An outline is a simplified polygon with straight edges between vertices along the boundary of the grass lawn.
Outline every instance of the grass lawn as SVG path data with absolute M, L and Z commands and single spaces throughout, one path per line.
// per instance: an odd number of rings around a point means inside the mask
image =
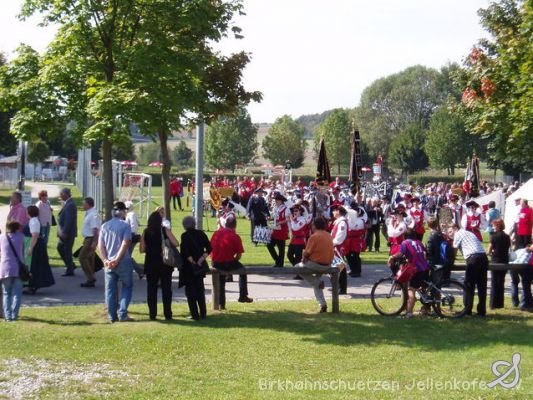
M 15 323 L 0 323 L 0 398 L 17 398 L 5 393 L 9 385 L 17 385 L 24 398 L 95 398 L 152 399 L 188 398 L 201 399 L 286 399 L 298 398 L 443 399 L 530 399 L 533 395 L 533 378 L 532 317 L 509 309 L 494 312 L 485 320 L 472 317 L 458 320 L 444 320 L 420 317 L 410 320 L 382 317 L 374 313 L 369 300 L 344 300 L 341 314 L 316 314 L 316 303 L 307 301 L 263 302 L 246 305 L 230 303 L 226 312 L 210 312 L 207 320 L 196 322 L 185 320 L 186 304 L 174 304 L 176 320 L 170 323 L 149 321 L 145 305 L 134 305 L 131 310 L 136 322 L 108 324 L 102 306 L 42 308 L 24 308 L 21 312 L 21 320 Z M 487 389 L 480 382 L 487 383 L 495 379 L 490 367 L 497 360 L 510 361 L 515 352 L 521 353 L 519 389 Z M 419 386 L 412 388 L 413 378 Z

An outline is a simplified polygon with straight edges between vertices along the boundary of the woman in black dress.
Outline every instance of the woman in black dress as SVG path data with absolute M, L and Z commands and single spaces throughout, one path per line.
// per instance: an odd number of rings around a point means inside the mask
M 162 240 L 163 236 L 167 237 L 173 245 L 177 247 L 179 243 L 169 228 L 164 228 L 162 224 L 162 216 L 157 210 L 148 217 L 147 227 L 142 234 L 140 242 L 140 253 L 146 253 L 144 267 L 147 280 L 147 300 L 149 311 L 149 316 L 151 320 L 156 320 L 157 314 L 157 296 L 158 286 L 161 285 L 163 308 L 165 320 L 172 320 L 172 311 L 171 307 L 172 299 L 172 278 L 173 268 L 168 266 L 163 263 L 162 254 Z
M 488 253 L 491 257 L 491 262 L 507 264 L 509 261 L 509 249 L 511 245 L 510 237 L 504 232 L 505 226 L 503 219 L 496 219 L 492 222 L 493 232 L 490 237 L 490 242 L 488 250 Z M 490 309 L 503 308 L 504 306 L 504 292 L 505 278 L 507 271 L 503 270 L 504 271 L 491 271 Z
M 181 237 L 181 252 L 184 264 L 179 276 L 179 287 L 185 286 L 185 291 L 192 319 L 197 320 L 206 318 L 206 306 L 204 280 L 205 276 L 205 272 L 208 267 L 207 258 L 211 251 L 210 241 L 204 232 L 196 229 L 194 217 L 188 216 L 183 219 L 183 226 L 185 230 Z
M 23 231 L 25 235 L 30 238 L 29 242 L 26 249 L 25 255 L 32 260 L 28 263 L 30 266 L 31 278 L 26 287 L 25 294 L 35 294 L 37 289 L 51 286 L 55 284 L 54 277 L 50 267 L 46 244 L 44 238 L 41 234 L 41 225 L 39 221 L 39 208 L 31 204 L 27 209 L 30 219 Z

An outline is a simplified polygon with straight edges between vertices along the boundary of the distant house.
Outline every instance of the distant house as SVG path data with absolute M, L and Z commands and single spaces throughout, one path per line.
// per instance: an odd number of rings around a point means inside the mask
M 18 155 L 13 155 L 15 156 L 10 156 L 1 158 L 0 161 L 0 167 L 11 168 L 17 168 L 17 163 L 19 162 L 20 158 Z

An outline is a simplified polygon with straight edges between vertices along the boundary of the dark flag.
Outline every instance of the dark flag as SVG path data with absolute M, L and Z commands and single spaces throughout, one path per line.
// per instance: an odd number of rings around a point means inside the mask
M 323 137 L 320 142 L 320 147 L 318 159 L 317 168 L 316 178 L 317 182 L 322 181 L 326 184 L 330 182 L 331 180 L 330 170 L 329 163 L 327 159 L 325 144 Z
M 361 144 L 360 135 L 358 130 L 354 127 L 352 135 L 351 158 L 350 170 L 349 175 L 349 179 L 352 191 L 354 194 L 360 190 L 360 184 L 362 176 Z

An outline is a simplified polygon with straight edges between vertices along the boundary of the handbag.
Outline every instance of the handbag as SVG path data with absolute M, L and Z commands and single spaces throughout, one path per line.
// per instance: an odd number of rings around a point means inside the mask
M 12 251 L 16 257 L 18 261 L 19 267 L 19 278 L 23 281 L 29 281 L 31 278 L 31 273 L 30 273 L 28 268 L 24 262 L 22 262 L 17 253 L 11 240 L 11 239 L 7 233 L 6 236 L 10 245 Z
M 342 256 L 336 251 L 333 259 L 331 263 L 331 267 L 334 268 L 338 268 L 340 272 L 341 271 L 346 268 L 346 265 Z
M 52 222 L 51 220 L 51 226 L 57 226 L 57 222 L 55 217 L 53 213 L 51 215 Z
M 259 243 L 269 244 L 271 241 L 272 232 L 272 228 L 267 226 L 259 226 L 259 225 L 254 227 L 253 238 L 252 242 Z
M 169 239 L 166 235 L 163 227 L 161 231 L 162 247 L 162 253 L 163 263 L 168 266 L 172 268 L 177 268 L 179 272 L 183 266 L 183 260 L 177 248 L 171 243 Z

